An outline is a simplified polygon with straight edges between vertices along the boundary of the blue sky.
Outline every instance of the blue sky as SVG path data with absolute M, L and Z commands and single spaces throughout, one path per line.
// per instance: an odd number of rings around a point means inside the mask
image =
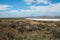
M 35 16 L 60 16 L 60 0 L 0 0 L 0 18 L 6 18 L 13 17 L 11 18 L 16 17 L 22 17 Z

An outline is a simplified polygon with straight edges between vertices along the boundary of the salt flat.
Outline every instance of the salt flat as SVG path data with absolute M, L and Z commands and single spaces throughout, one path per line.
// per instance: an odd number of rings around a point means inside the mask
M 28 20 L 36 20 L 40 21 L 38 20 L 43 21 L 60 21 L 60 19 L 44 19 L 32 18 L 25 18 Z

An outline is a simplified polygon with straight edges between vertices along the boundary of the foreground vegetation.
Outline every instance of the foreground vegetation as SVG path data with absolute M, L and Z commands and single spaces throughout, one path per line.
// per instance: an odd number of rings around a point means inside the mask
M 37 21 L 33 20 L 19 19 L 0 19 L 0 40 L 60 40 L 60 22 L 58 21 L 54 22 L 50 21 Z

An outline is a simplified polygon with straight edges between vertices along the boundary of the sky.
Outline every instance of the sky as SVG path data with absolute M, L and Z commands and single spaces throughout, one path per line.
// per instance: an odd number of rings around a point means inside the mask
M 0 18 L 9 18 L 20 17 L 24 17 L 37 16 L 60 16 L 60 0 L 0 0 Z

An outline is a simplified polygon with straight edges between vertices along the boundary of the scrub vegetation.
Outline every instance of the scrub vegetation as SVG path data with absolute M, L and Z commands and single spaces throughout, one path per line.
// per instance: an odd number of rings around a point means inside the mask
M 0 40 L 60 40 L 60 21 L 40 21 L 32 20 L 20 19 L 16 19 L 18 18 L 14 19 L 13 18 L 11 19 L 0 19 Z

